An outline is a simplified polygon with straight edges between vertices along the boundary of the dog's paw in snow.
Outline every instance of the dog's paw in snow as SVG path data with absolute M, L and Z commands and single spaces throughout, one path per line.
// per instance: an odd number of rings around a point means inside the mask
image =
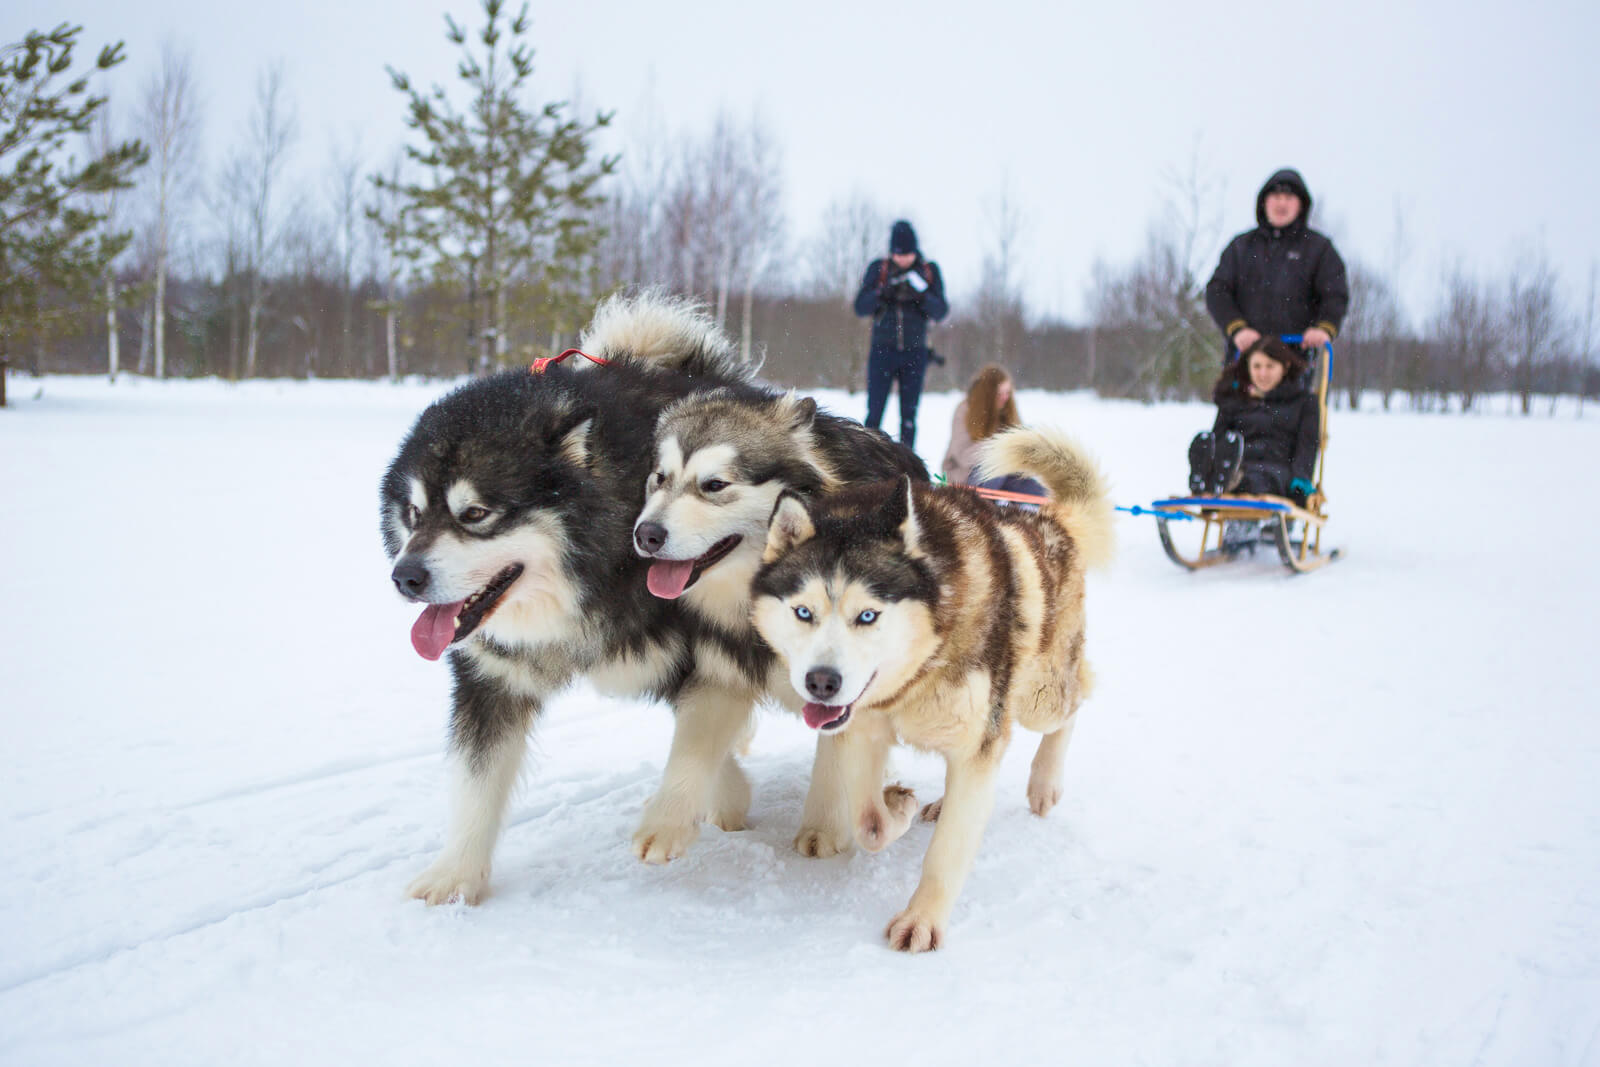
M 441 858 L 411 882 L 407 889 L 408 896 L 425 901 L 430 907 L 453 902 L 476 905 L 487 895 L 489 875 L 488 866 L 473 867 L 450 858 Z
M 794 841 L 794 847 L 801 855 L 812 858 L 828 858 L 846 851 L 849 846 L 850 837 L 849 833 L 825 828 L 802 828 Z
M 1057 782 L 1030 780 L 1027 791 L 1027 795 L 1030 808 L 1035 815 L 1044 816 L 1059 802 L 1062 794 L 1061 785 Z
M 908 908 L 893 919 L 886 929 L 886 937 L 890 947 L 895 950 L 910 953 L 919 953 L 938 949 L 944 941 L 944 923 L 914 908 Z
M 694 823 L 661 823 L 645 821 L 634 834 L 632 843 L 634 856 L 647 864 L 664 864 L 683 856 L 698 836 L 698 826 Z

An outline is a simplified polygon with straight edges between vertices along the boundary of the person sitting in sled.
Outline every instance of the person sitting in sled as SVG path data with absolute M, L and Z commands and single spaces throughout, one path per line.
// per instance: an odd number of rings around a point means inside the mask
M 949 485 L 972 484 L 980 487 L 1022 494 L 1043 496 L 1047 493 L 1040 483 L 1021 474 L 1003 474 L 985 481 L 973 482 L 972 471 L 979 444 L 1000 431 L 1022 425 L 1016 405 L 1014 383 L 1007 371 L 998 364 L 988 364 L 981 369 L 969 384 L 966 398 L 958 405 L 953 417 L 950 443 L 942 463 L 942 470 Z
M 1189 448 L 1190 492 L 1197 494 L 1239 493 L 1287 496 L 1302 508 L 1315 489 L 1313 481 L 1320 430 L 1318 397 L 1306 387 L 1307 360 L 1277 338 L 1257 339 L 1241 357 L 1225 368 L 1212 393 L 1219 410 L 1212 431 L 1196 435 Z

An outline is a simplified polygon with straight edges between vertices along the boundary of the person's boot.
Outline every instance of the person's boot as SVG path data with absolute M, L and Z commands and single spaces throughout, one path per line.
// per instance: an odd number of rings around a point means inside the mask
M 1195 436 L 1189 447 L 1188 456 L 1190 473 L 1188 484 L 1191 495 L 1200 495 L 1209 492 L 1211 488 L 1211 472 L 1215 458 L 1213 433 L 1203 432 Z
M 1234 431 L 1227 431 L 1214 445 L 1215 456 L 1211 470 L 1210 491 L 1217 494 L 1235 491 L 1242 479 L 1244 441 L 1241 434 Z

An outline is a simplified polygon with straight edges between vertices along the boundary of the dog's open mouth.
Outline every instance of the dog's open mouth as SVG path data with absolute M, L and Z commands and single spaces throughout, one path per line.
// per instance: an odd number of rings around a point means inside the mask
M 703 556 L 689 560 L 654 559 L 651 563 L 647 575 L 647 587 L 652 594 L 661 599 L 677 599 L 707 569 L 728 555 L 742 540 L 741 535 L 731 535 L 715 543 Z
M 411 633 L 412 643 L 418 654 L 429 660 L 437 660 L 450 644 L 466 637 L 486 619 L 504 594 L 523 572 L 524 566 L 517 562 L 499 572 L 487 585 L 462 601 L 440 604 L 428 604 L 413 626 Z
M 802 709 L 805 722 L 810 727 L 825 732 L 839 729 L 848 722 L 853 705 L 828 705 L 812 702 L 806 702 Z

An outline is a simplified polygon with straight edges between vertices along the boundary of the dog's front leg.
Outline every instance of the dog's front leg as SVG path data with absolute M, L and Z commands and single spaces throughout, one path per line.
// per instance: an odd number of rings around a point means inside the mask
M 994 802 L 995 781 L 1001 746 L 994 746 L 986 753 L 963 756 L 947 756 L 946 792 L 930 846 L 924 860 L 921 880 L 906 909 L 892 920 L 885 932 L 891 947 L 899 951 L 920 952 L 938 948 L 944 939 L 948 918 L 972 864 Z
M 709 816 L 724 830 L 743 829 L 750 796 L 748 780 L 732 755 L 734 746 L 748 729 L 755 699 L 753 690 L 722 686 L 697 678 L 686 686 L 676 703 L 673 739 L 661 786 L 647 806 L 633 840 L 634 855 L 648 863 L 666 863 L 683 855 L 698 834 L 698 822 Z
M 838 854 L 849 847 L 853 833 L 850 806 L 836 737 L 824 733 L 817 740 L 813 769 L 804 805 L 800 830 L 794 842 L 797 851 L 808 857 L 825 858 Z
M 487 891 L 491 863 L 509 797 L 524 758 L 528 727 L 540 702 L 458 669 L 451 727 L 451 752 L 455 781 L 451 826 L 445 848 L 437 860 L 408 886 L 409 895 L 435 905 L 456 900 L 472 905 L 479 903 Z
M 884 775 L 890 748 L 896 739 L 886 715 L 857 712 L 858 720 L 835 739 L 840 772 L 843 778 L 856 842 L 867 851 L 876 853 L 903 835 L 909 826 L 916 808 L 915 796 L 910 790 L 898 785 L 884 786 Z

